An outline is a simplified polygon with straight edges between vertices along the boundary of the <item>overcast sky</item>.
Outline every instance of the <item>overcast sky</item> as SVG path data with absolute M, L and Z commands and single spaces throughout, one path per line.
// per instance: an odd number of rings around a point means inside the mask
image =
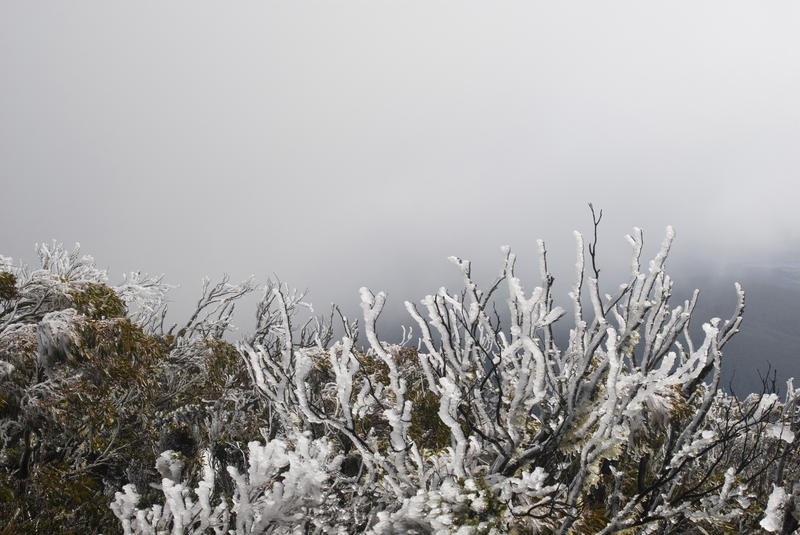
M 642 226 L 652 254 L 668 223 L 678 231 L 672 265 L 688 279 L 722 285 L 730 295 L 716 314 L 727 315 L 733 303 L 732 282 L 759 266 L 797 266 L 800 231 L 797 184 L 800 159 L 800 8 L 797 2 L 385 2 L 103 2 L 0 2 L 0 253 L 30 261 L 34 242 L 53 239 L 81 245 L 115 276 L 130 269 L 167 274 L 167 280 L 183 285 L 174 294 L 178 310 L 195 297 L 201 275 L 265 278 L 274 272 L 292 285 L 309 288 L 314 303 L 339 302 L 357 307 L 359 285 L 388 290 L 395 307 L 457 279 L 445 258 L 452 254 L 474 259 L 478 273 L 488 278 L 500 269 L 499 245 L 510 244 L 519 251 L 522 267 L 535 274 L 535 238 L 547 240 L 564 294 L 572 277 L 573 229 L 590 231 L 587 200 L 604 209 L 600 253 L 608 274 L 628 262 L 623 234 Z M 786 314 L 765 304 L 756 317 Z

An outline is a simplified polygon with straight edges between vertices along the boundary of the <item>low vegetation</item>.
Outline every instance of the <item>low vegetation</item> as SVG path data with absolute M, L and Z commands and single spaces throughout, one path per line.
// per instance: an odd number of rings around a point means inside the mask
M 593 243 L 587 267 L 582 237 L 577 235 L 577 278 L 570 294 L 572 326 L 568 342 L 560 348 L 551 329 L 568 314 L 554 303 L 544 244 L 540 243 L 541 282 L 528 293 L 514 273 L 515 255 L 507 249 L 500 278 L 483 290 L 472 280 L 470 262 L 451 258 L 465 279 L 460 292 L 441 291 L 406 306 L 422 337 L 393 345 L 380 340 L 376 329 L 386 295 L 361 289 L 363 320 L 353 323 L 338 313 L 301 322 L 302 296 L 273 281 L 262 287 L 255 332 L 233 344 L 229 335 L 233 306 L 243 295 L 259 289 L 252 281 L 205 283 L 195 311 L 184 324 L 164 327 L 166 286 L 161 279 L 132 272 L 116 287 L 89 257 L 56 244 L 39 246 L 40 266 L 33 270 L 0 256 L 0 534 L 22 533 L 548 533 L 794 533 L 800 520 L 799 395 L 790 381 L 782 398 L 768 389 L 739 399 L 719 388 L 723 347 L 740 328 L 745 294 L 737 285 L 738 305 L 727 320 L 713 318 L 703 325 L 703 339 L 693 339 L 689 328 L 698 293 L 677 306 L 670 305 L 672 281 L 664 269 L 673 231 L 645 270 L 641 270 L 642 232 L 627 236 L 633 250 L 630 276 L 613 296 L 600 296 Z

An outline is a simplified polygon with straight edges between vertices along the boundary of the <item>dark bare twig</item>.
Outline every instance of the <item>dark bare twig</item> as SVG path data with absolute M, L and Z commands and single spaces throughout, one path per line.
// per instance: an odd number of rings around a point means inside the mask
M 589 201 L 588 205 L 591 211 L 593 224 L 593 240 L 588 244 L 588 248 L 590 255 L 592 264 L 592 268 L 596 279 L 599 279 L 599 275 L 600 271 L 596 264 L 596 248 L 598 240 L 598 227 L 603 215 L 602 209 L 599 210 L 599 214 L 596 214 L 593 204 Z

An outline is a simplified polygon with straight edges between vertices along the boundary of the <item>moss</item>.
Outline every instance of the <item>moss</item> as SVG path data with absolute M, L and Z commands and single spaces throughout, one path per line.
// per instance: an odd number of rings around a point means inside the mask
M 80 289 L 72 291 L 71 295 L 74 308 L 80 313 L 85 315 L 90 318 L 98 320 L 108 318 L 115 318 L 124 317 L 126 313 L 126 306 L 113 289 L 102 283 L 88 283 Z
M 16 286 L 17 280 L 15 275 L 9 272 L 4 271 L 0 271 L 0 299 L 11 300 L 18 296 L 18 292 Z

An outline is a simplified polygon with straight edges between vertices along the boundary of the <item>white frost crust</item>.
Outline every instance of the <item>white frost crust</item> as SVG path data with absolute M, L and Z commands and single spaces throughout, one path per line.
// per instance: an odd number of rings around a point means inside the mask
M 785 512 L 785 508 L 789 497 L 782 486 L 773 485 L 773 490 L 769 497 L 764 517 L 760 522 L 760 526 L 767 531 L 772 532 L 777 532 L 782 528 Z

